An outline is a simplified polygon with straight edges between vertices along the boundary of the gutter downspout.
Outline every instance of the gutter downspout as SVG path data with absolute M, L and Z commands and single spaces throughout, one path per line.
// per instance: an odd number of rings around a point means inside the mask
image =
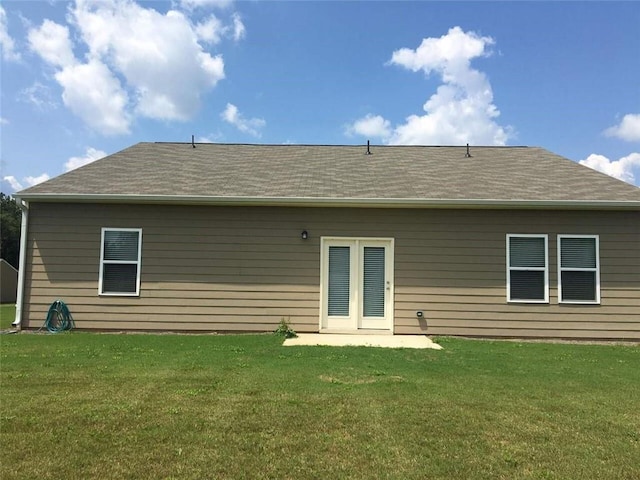
M 22 311 L 24 296 L 24 289 L 26 265 L 27 236 L 28 218 L 29 206 L 28 202 L 19 199 L 19 205 L 22 211 L 21 226 L 20 249 L 20 255 L 18 277 L 17 295 L 16 302 L 16 311 L 15 320 L 12 324 L 13 327 L 21 328 Z

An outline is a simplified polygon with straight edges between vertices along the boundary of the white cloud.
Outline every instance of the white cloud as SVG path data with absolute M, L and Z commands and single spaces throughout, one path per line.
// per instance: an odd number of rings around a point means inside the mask
M 28 39 L 31 49 L 39 54 L 42 59 L 56 69 L 55 78 L 63 89 L 63 103 L 96 131 L 105 135 L 128 133 L 136 115 L 155 119 L 186 121 L 194 116 L 201 104 L 201 97 L 225 77 L 223 57 L 206 52 L 199 42 L 214 44 L 220 41 L 221 36 L 240 36 L 234 15 L 234 26 L 225 26 L 213 15 L 202 23 L 194 25 L 182 12 L 171 10 L 163 14 L 152 8 L 146 8 L 131 0 L 78 0 L 69 8 L 67 20 L 76 31 L 70 32 L 69 27 L 46 19 L 39 27 L 29 29 Z M 74 54 L 75 48 L 87 51 L 82 60 Z
M 198 23 L 195 27 L 195 32 L 199 39 L 206 43 L 217 44 L 222 40 L 222 37 L 231 37 L 236 42 L 242 39 L 246 36 L 246 30 L 239 14 L 235 13 L 232 16 L 233 25 L 224 25 L 222 21 L 214 15 L 210 15 L 205 21 Z
M 47 62 L 54 66 L 62 68 L 76 64 L 76 59 L 73 53 L 72 45 L 70 40 L 68 28 L 46 19 L 40 27 L 30 29 L 28 33 L 28 37 L 30 48 L 41 56 Z
M 415 72 L 421 70 L 428 74 L 435 72 L 443 74 L 445 82 L 458 83 L 469 83 L 469 76 L 473 77 L 480 73 L 470 69 L 470 60 L 477 57 L 487 56 L 491 53 L 486 49 L 495 43 L 491 37 L 480 37 L 474 32 L 467 33 L 457 26 L 450 29 L 447 34 L 437 38 L 425 38 L 417 49 L 403 48 L 392 53 L 390 63 L 402 66 Z
M 604 132 L 606 136 L 616 137 L 629 142 L 636 141 L 640 141 L 640 114 L 627 114 L 622 119 L 620 123 L 605 130 Z
M 10 123 L 9 120 L 3 117 L 0 117 L 0 125 L 8 125 Z
M 181 0 L 181 5 L 185 8 L 189 9 L 198 8 L 213 7 L 223 9 L 227 8 L 233 4 L 233 0 Z
M 4 60 L 11 61 L 16 61 L 20 60 L 20 55 L 15 49 L 15 42 L 8 33 L 7 17 L 4 9 L 0 4 L 0 46 L 2 50 L 2 56 Z
M 391 134 L 391 126 L 389 121 L 384 119 L 382 116 L 369 114 L 364 117 L 347 126 L 346 133 L 350 135 L 356 134 L 371 138 L 376 138 L 387 139 Z
M 103 150 L 98 150 L 92 147 L 88 147 L 85 152 L 84 156 L 75 157 L 71 157 L 64 165 L 65 171 L 69 171 L 80 167 L 105 157 L 107 154 Z
M 24 188 L 22 184 L 13 176 L 5 176 L 4 175 L 3 180 L 9 184 L 14 191 L 18 191 L 23 189 Z
M 32 104 L 40 111 L 44 111 L 57 108 L 58 104 L 53 100 L 50 89 L 46 86 L 36 81 L 34 84 L 21 90 L 18 96 L 19 100 Z
M 72 65 L 55 74 L 55 78 L 64 90 L 62 95 L 64 104 L 73 112 L 87 123 L 93 129 L 105 135 L 111 135 L 128 133 L 131 121 L 131 116 L 126 110 L 128 99 L 127 93 L 122 87 L 118 78 L 114 76 L 107 66 L 98 60 L 94 59 L 88 63 Z
M 74 54 L 68 28 L 46 19 L 40 27 L 30 29 L 28 36 L 30 48 L 41 56 L 45 61 L 58 69 L 54 77 L 63 89 L 62 97 L 65 106 L 87 123 L 91 128 L 105 135 L 128 133 L 131 120 L 126 110 L 128 99 L 127 93 L 106 65 L 96 58 L 92 58 L 86 63 L 79 63 Z M 37 106 L 42 107 L 48 106 L 36 93 L 43 91 L 39 83 L 23 91 L 24 95 Z
M 25 177 L 24 180 L 27 186 L 30 187 L 46 181 L 50 179 L 50 176 L 46 173 L 44 173 L 36 177 L 30 176 Z
M 85 152 L 84 156 L 72 157 L 64 164 L 65 171 L 69 171 L 97 160 L 106 156 L 106 152 L 90 147 L 88 147 Z M 41 183 L 50 179 L 50 177 L 47 173 L 43 173 L 38 176 L 28 176 L 23 178 L 21 183 L 16 177 L 11 175 L 2 177 L 2 180 L 9 184 L 13 191 L 18 191 Z
M 204 136 L 200 136 L 195 139 L 196 143 L 215 143 L 220 142 L 223 138 L 223 136 L 221 132 L 216 132 Z
M 233 38 L 236 42 L 242 39 L 246 36 L 246 29 L 243 23 L 239 14 L 234 13 L 233 18 Z
M 245 119 L 240 113 L 235 105 L 228 103 L 225 109 L 221 114 L 221 118 L 228 123 L 236 127 L 241 131 L 249 134 L 255 137 L 260 137 L 261 135 L 259 130 L 265 126 L 266 124 L 265 120 L 258 118 Z
M 203 50 L 197 41 L 197 34 L 189 20 L 180 12 L 171 10 L 164 15 L 151 8 L 144 8 L 129 0 L 112 0 L 105 2 L 78 0 L 73 11 L 73 18 L 92 56 L 98 57 L 124 77 L 128 86 L 135 91 L 137 113 L 147 117 L 166 120 L 188 120 L 199 108 L 201 95 L 224 78 L 224 63 L 221 56 L 212 56 Z
M 195 31 L 199 39 L 205 42 L 216 44 L 220 42 L 222 36 L 225 32 L 222 22 L 214 15 L 212 15 L 203 22 L 196 24 Z
M 33 186 L 48 180 L 51 178 L 46 172 L 36 177 L 30 176 L 23 178 L 23 182 L 18 181 L 14 176 L 4 176 L 3 181 L 7 182 L 11 187 L 14 191 L 18 191 L 24 188 Z
M 637 185 L 640 185 L 640 153 L 635 152 L 616 160 L 611 160 L 602 155 L 594 154 L 589 155 L 586 159 L 580 161 L 579 163 L 623 181 Z
M 511 131 L 510 127 L 503 127 L 497 124 L 495 120 L 500 114 L 493 102 L 493 94 L 491 86 L 485 74 L 472 68 L 470 64 L 474 58 L 490 56 L 490 46 L 495 43 L 492 38 L 480 36 L 474 32 L 465 32 L 459 27 L 453 27 L 444 35 L 438 38 L 425 38 L 416 50 L 405 48 L 393 52 L 390 64 L 399 66 L 415 72 L 422 71 L 427 75 L 437 74 L 443 83 L 423 106 L 424 115 L 410 115 L 403 124 L 395 126 L 387 136 L 387 129 L 380 129 L 381 137 L 391 144 L 452 144 L 457 145 L 466 143 L 502 145 L 506 144 Z M 374 118 L 379 118 L 378 123 L 388 122 L 381 117 L 369 114 L 353 124 L 350 130 L 355 131 L 355 126 Z

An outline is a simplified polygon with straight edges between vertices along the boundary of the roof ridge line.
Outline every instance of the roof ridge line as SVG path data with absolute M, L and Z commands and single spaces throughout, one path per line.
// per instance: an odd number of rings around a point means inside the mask
M 288 147 L 361 147 L 367 144 L 328 144 L 320 143 L 316 144 L 308 143 L 283 144 L 273 143 L 246 143 L 242 142 L 238 143 L 234 142 L 212 142 L 168 141 L 153 141 L 149 142 L 138 142 L 141 143 L 164 145 L 191 145 L 194 143 L 198 145 L 238 146 L 250 146 L 265 147 L 269 146 Z M 466 148 L 468 144 L 456 145 L 451 144 L 445 145 L 399 145 L 369 144 L 373 147 L 380 148 Z M 469 147 L 476 148 L 497 148 L 501 149 L 516 148 L 544 148 L 539 146 L 519 145 L 479 145 L 469 144 Z

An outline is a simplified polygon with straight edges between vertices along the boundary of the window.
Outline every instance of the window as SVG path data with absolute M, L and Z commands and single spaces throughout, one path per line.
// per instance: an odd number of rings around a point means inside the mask
M 110 295 L 124 295 L 135 296 L 139 295 L 142 234 L 142 230 L 126 228 L 121 229 L 109 228 L 102 228 L 100 273 L 99 278 L 99 294 Z
M 594 235 L 558 235 L 558 294 L 560 303 L 600 303 L 599 259 L 599 237 Z
M 517 235 L 507 234 L 507 300 L 511 302 L 529 302 L 548 303 L 549 299 L 548 264 L 547 246 L 548 240 L 547 235 L 535 235 L 527 234 Z

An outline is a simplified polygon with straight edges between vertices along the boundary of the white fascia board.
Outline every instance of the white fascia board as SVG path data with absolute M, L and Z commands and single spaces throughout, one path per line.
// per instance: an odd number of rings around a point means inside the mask
M 448 199 L 378 198 L 328 198 L 306 197 L 238 197 L 166 195 L 139 195 L 135 194 L 125 195 L 97 194 L 27 194 L 16 197 L 36 202 L 109 203 L 155 204 L 184 204 L 242 206 L 285 206 L 308 207 L 350 207 L 373 208 L 436 208 L 535 209 L 547 209 L 640 210 L 640 201 L 607 201 L 595 200 L 591 201 L 571 200 L 510 200 L 488 199 Z

